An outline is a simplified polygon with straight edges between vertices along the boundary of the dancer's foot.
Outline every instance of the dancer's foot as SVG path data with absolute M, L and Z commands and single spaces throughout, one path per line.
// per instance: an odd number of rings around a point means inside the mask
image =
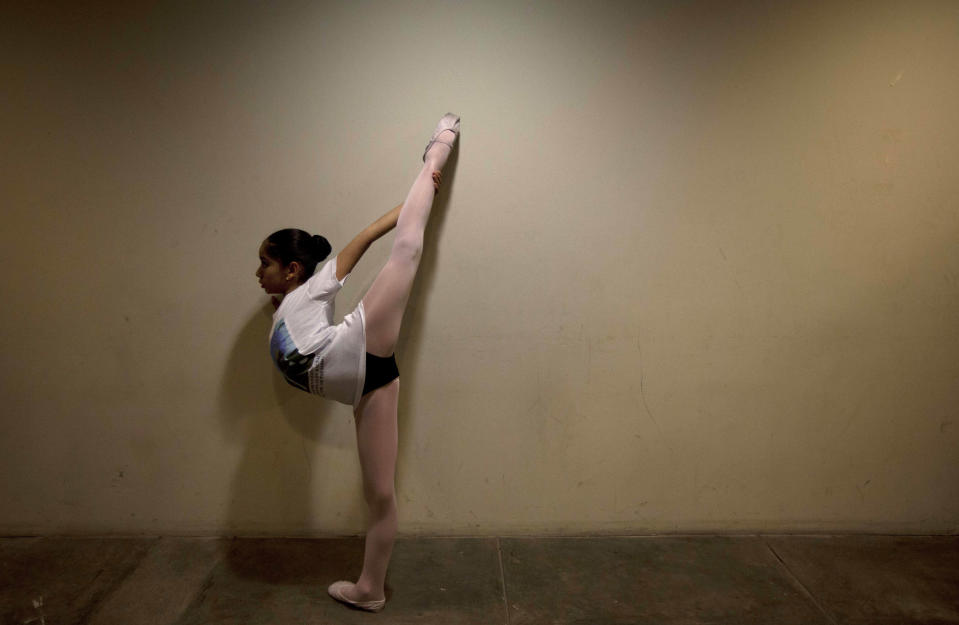
M 358 609 L 373 612 L 379 612 L 385 605 L 385 598 L 379 600 L 375 599 L 360 597 L 352 597 L 355 590 L 355 584 L 347 581 L 337 581 L 329 586 L 328 593 L 335 599 L 345 604 Z
M 423 159 L 426 163 L 427 157 L 433 148 L 437 150 L 444 150 L 441 156 L 444 163 L 439 163 L 438 170 L 445 163 L 445 159 L 452 150 L 452 149 L 460 130 L 460 118 L 456 115 L 452 113 L 447 113 L 439 122 L 431 138 L 424 151 Z M 437 145 L 446 147 L 436 147 Z

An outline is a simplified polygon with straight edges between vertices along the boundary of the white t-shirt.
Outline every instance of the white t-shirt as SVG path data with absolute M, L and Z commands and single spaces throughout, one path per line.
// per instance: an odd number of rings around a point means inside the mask
M 286 295 L 274 314 L 270 340 L 271 357 L 288 382 L 295 387 L 349 405 L 356 405 L 360 398 L 365 377 L 365 317 L 362 303 L 339 324 L 333 325 L 334 299 L 348 275 L 342 281 L 336 280 L 336 257 L 319 268 L 305 283 Z

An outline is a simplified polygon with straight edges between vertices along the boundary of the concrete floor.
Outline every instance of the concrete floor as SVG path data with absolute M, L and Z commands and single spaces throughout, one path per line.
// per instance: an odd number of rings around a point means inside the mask
M 331 581 L 357 575 L 362 551 L 362 539 L 42 538 L 0 538 L 0 625 L 126 625 L 403 623 L 470 624 L 779 624 L 959 624 L 959 537 L 841 536 L 659 536 L 653 537 L 533 538 L 409 538 L 398 541 L 391 566 L 386 610 L 375 615 L 349 609 L 329 599 L 324 589 Z

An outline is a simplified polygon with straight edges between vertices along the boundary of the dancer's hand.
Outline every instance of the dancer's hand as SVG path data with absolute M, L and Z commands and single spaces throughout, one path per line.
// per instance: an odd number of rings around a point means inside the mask
M 441 171 L 434 171 L 432 175 L 434 186 L 434 192 L 435 194 L 439 192 L 441 183 Z

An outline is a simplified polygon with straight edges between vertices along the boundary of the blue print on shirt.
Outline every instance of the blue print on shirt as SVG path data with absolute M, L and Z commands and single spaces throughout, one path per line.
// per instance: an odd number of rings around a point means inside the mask
M 276 365 L 289 384 L 309 393 L 308 373 L 314 359 L 314 355 L 303 355 L 299 353 L 285 325 L 285 321 L 280 321 L 271 338 L 270 345 L 271 356 Z

